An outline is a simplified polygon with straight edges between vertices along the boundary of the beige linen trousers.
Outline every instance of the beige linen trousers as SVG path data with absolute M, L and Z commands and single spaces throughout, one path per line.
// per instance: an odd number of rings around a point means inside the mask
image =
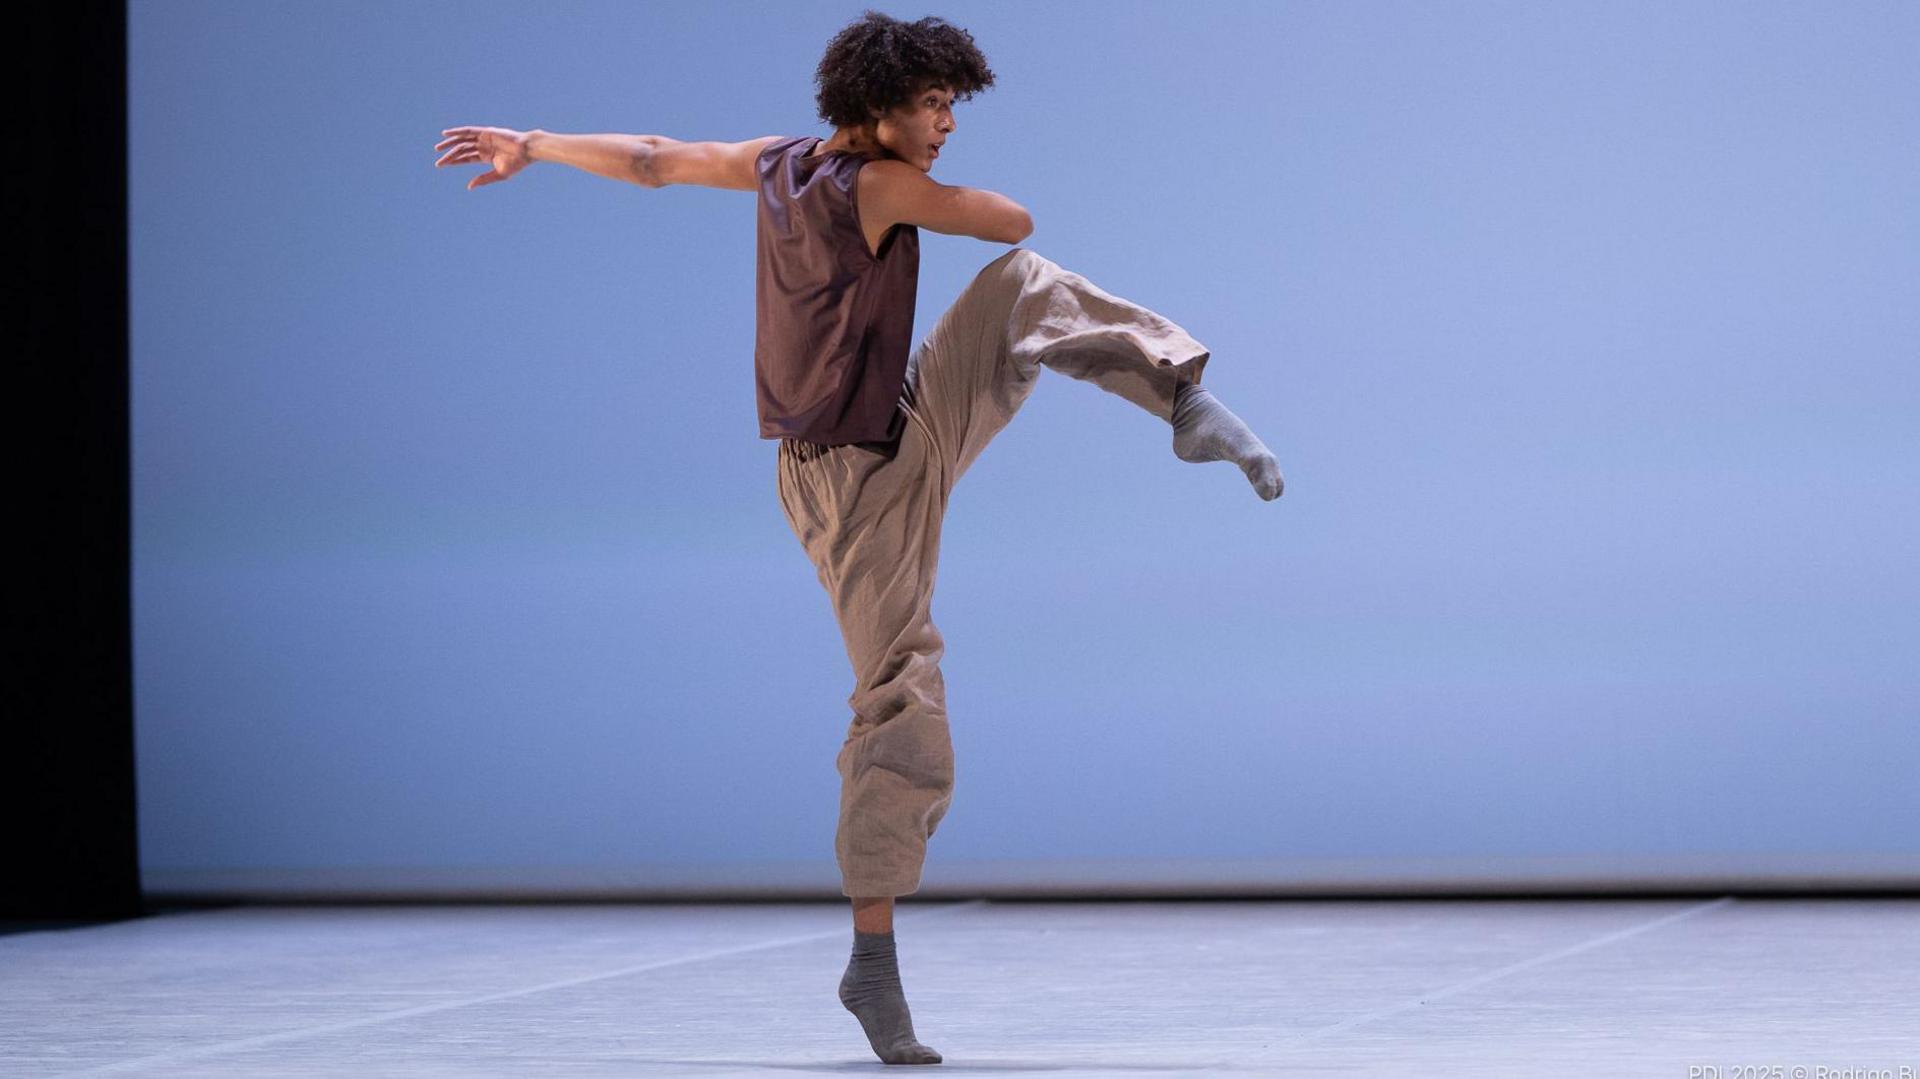
M 836 762 L 842 781 L 835 847 L 845 896 L 902 896 L 919 890 L 928 841 L 952 804 L 954 760 L 941 670 L 944 642 L 930 615 L 944 513 L 954 484 L 1028 397 L 1043 366 L 1111 392 L 1160 417 L 1171 425 L 1175 389 L 1183 382 L 1198 383 L 1210 353 L 1180 326 L 1024 248 L 1016 248 L 984 266 L 909 358 L 901 404 L 908 417 L 897 444 L 822 445 L 785 438 L 778 445 L 778 490 L 784 513 L 829 596 L 853 669 L 852 720 Z

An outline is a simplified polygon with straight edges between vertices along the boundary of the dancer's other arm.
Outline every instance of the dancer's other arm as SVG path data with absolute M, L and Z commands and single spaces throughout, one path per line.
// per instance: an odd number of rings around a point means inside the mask
M 1026 209 L 1007 196 L 983 189 L 941 184 L 916 167 L 902 160 L 876 160 L 861 168 L 856 184 L 861 216 L 871 229 L 882 232 L 896 223 L 905 223 L 952 235 L 966 235 L 991 242 L 1017 244 L 1033 233 L 1033 220 Z
M 444 139 L 434 147 L 445 152 L 435 166 L 471 163 L 489 163 L 491 171 L 474 176 L 467 189 L 507 180 L 534 161 L 549 161 L 573 166 L 596 175 L 648 187 L 679 183 L 749 191 L 757 189 L 753 163 L 760 150 L 780 136 L 767 136 L 743 142 L 686 142 L 651 134 L 561 134 L 538 129 L 523 131 L 498 127 L 462 126 L 443 130 Z

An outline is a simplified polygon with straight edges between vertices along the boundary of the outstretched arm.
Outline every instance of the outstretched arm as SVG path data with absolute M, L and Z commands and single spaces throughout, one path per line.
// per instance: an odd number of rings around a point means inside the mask
M 751 191 L 757 187 L 753 163 L 760 150 L 780 136 L 768 136 L 743 142 L 684 142 L 656 134 L 560 134 L 537 129 L 523 132 L 505 128 L 468 126 L 445 129 L 436 150 L 446 150 L 435 166 L 477 162 L 491 164 L 491 171 L 474 177 L 468 190 L 509 178 L 534 161 L 550 161 L 575 167 L 605 177 L 655 188 L 678 183 Z
M 640 158 L 640 182 L 646 186 L 659 187 L 671 184 L 692 184 L 732 190 L 755 191 L 758 185 L 755 163 L 760 153 L 782 136 L 765 136 L 740 142 L 683 142 L 660 136 L 638 136 L 650 140 Z

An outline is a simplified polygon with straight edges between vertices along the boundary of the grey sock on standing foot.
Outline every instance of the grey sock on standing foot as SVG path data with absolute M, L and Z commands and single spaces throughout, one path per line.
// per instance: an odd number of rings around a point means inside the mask
M 1191 462 L 1230 460 L 1239 466 L 1261 499 L 1270 501 L 1280 496 L 1285 484 L 1276 458 L 1244 423 L 1206 389 L 1194 383 L 1182 383 L 1177 389 L 1172 417 L 1174 453 L 1180 459 Z
M 886 1064 L 940 1064 L 942 1055 L 916 1040 L 898 972 L 894 933 L 855 932 L 851 958 L 838 990 L 843 1005 L 858 1019 L 876 1055 Z

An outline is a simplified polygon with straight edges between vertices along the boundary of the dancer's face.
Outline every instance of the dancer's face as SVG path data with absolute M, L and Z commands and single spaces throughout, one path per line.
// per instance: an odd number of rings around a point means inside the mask
M 904 104 L 891 109 L 877 121 L 876 138 L 891 156 L 911 163 L 925 171 L 930 171 L 940 152 L 938 148 L 949 138 L 956 126 L 952 109 L 953 93 L 945 87 L 934 86 L 923 89 Z

